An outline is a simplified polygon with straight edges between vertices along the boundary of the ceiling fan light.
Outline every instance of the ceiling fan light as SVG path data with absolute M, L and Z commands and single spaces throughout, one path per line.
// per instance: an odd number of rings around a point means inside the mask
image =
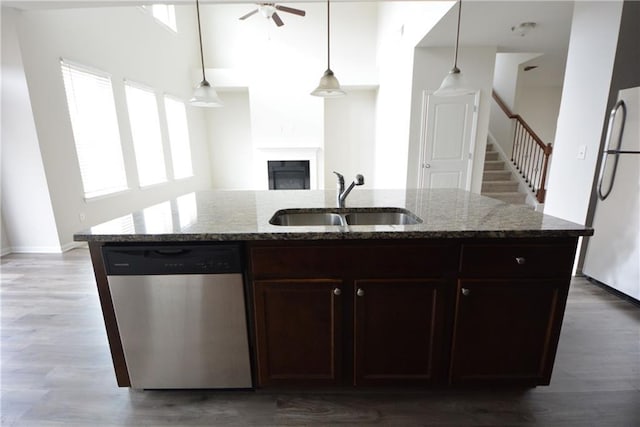
M 338 80 L 331 69 L 327 69 L 324 73 L 320 80 L 318 87 L 311 92 L 311 95 L 315 96 L 324 97 L 338 97 L 346 95 L 345 91 L 341 89 L 340 85 Z
M 265 4 L 259 6 L 260 13 L 266 18 L 270 18 L 274 14 L 276 10 L 274 6 L 270 4 Z
M 445 77 L 442 82 L 440 86 L 433 94 L 437 96 L 454 96 L 467 94 L 473 91 L 467 87 L 466 82 L 460 70 L 455 66 Z
M 203 80 L 198 84 L 194 90 L 193 95 L 189 102 L 191 105 L 199 107 L 221 107 L 224 105 L 217 93 L 215 89 L 211 86 L 207 80 Z

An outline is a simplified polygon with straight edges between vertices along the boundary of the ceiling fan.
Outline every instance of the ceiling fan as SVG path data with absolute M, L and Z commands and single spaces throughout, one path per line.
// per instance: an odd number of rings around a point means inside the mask
M 284 23 L 278 14 L 277 11 L 285 12 L 301 16 L 305 16 L 306 12 L 302 10 L 285 6 L 278 5 L 274 3 L 257 3 L 258 7 L 254 10 L 246 14 L 239 18 L 240 20 L 244 20 L 255 14 L 259 11 L 266 19 L 272 19 L 275 24 L 279 27 L 285 24 Z

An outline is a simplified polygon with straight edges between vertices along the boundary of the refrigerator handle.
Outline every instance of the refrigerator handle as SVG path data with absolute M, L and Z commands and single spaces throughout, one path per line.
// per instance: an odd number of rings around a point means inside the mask
M 611 111 L 609 118 L 604 150 L 599 173 L 597 193 L 600 200 L 605 200 L 611 192 L 614 182 L 617 169 L 624 128 L 626 120 L 626 106 L 623 100 L 619 100 Z M 615 150 L 610 150 L 609 146 L 610 146 L 616 118 L 619 110 L 622 111 L 620 131 L 618 135 L 617 145 Z M 613 167 L 610 180 L 606 191 L 603 191 L 604 172 L 605 172 L 608 156 L 608 155 L 614 155 L 613 163 Z

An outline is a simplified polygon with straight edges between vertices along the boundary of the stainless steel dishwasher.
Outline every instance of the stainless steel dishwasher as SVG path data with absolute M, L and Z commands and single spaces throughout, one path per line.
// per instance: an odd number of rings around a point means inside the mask
M 109 286 L 132 388 L 149 389 L 176 388 L 251 388 L 252 382 L 240 248 L 236 243 L 215 245 L 153 246 L 104 246 L 103 253 Z

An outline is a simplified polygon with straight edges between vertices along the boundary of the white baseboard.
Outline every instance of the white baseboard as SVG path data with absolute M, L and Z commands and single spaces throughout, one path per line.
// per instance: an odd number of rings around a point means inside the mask
M 87 248 L 88 246 L 86 242 L 70 242 L 59 247 L 57 246 L 53 247 L 35 246 L 14 246 L 2 248 L 0 256 L 4 256 L 13 253 L 21 253 L 30 254 L 34 253 L 53 254 L 59 254 L 73 249 L 80 248 Z
M 14 246 L 10 248 L 9 247 L 10 253 L 45 253 L 49 254 L 58 253 L 63 253 L 62 249 L 58 246 L 52 247 L 28 246 Z

